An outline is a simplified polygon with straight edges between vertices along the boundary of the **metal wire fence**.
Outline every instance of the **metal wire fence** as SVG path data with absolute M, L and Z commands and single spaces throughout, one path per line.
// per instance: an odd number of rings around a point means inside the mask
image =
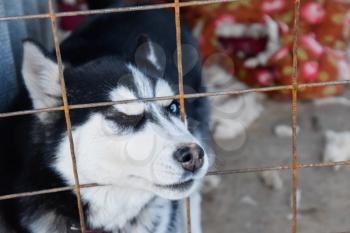
M 350 84 L 350 80 L 310 83 L 298 84 L 298 62 L 297 57 L 300 7 L 300 0 L 289 0 L 294 2 L 293 54 L 293 71 L 291 77 L 292 83 L 288 85 L 237 90 L 188 94 L 184 94 L 182 63 L 180 9 L 184 7 L 212 4 L 218 4 L 228 2 L 236 2 L 245 0 L 208 0 L 180 2 L 180 0 L 175 0 L 171 3 L 114 8 L 94 10 L 88 10 L 69 12 L 55 12 L 53 2 L 53 0 L 48 0 L 49 4 L 48 12 L 43 14 L 12 16 L 4 16 L 0 17 L 0 21 L 8 21 L 38 19 L 49 19 L 51 22 L 55 50 L 59 69 L 59 76 L 63 105 L 56 107 L 0 113 L 0 118 L 12 117 L 47 112 L 59 111 L 64 112 L 69 142 L 73 170 L 75 182 L 74 186 L 68 186 L 22 193 L 18 193 L 0 196 L 0 201 L 3 200 L 74 190 L 76 194 L 77 202 L 77 207 L 79 211 L 80 227 L 81 232 L 85 233 L 86 229 L 84 216 L 80 193 L 80 189 L 102 186 L 99 184 L 80 184 L 76 161 L 70 116 L 70 112 L 79 109 L 102 107 L 118 104 L 125 104 L 138 101 L 144 102 L 175 99 L 179 100 L 181 108 L 181 118 L 186 119 L 184 100 L 188 99 L 219 96 L 226 95 L 241 95 L 253 92 L 267 92 L 283 90 L 290 91 L 292 97 L 291 102 L 291 106 L 292 138 L 291 163 L 289 164 L 264 167 L 251 167 L 228 170 L 220 170 L 209 172 L 207 176 L 218 175 L 227 175 L 241 173 L 252 173 L 277 170 L 275 171 L 289 170 L 291 174 L 292 206 L 292 214 L 291 233 L 297 233 L 297 201 L 298 169 L 311 168 L 332 167 L 342 165 L 350 165 L 350 161 L 319 163 L 298 163 L 297 144 L 297 112 L 298 90 L 308 88 L 322 86 L 345 85 Z M 58 35 L 57 18 L 81 15 L 91 15 L 160 9 L 166 9 L 164 8 L 174 9 L 175 17 L 177 54 L 178 82 L 179 94 L 172 96 L 105 102 L 81 104 L 69 105 L 66 90 L 63 71 L 63 65 L 59 43 Z M 190 205 L 190 201 L 188 198 L 186 202 L 187 228 L 187 232 L 191 232 Z

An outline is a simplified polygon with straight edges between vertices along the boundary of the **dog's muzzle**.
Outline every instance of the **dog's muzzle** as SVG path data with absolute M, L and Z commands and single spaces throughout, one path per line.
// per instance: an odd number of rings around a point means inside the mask
M 188 144 L 181 147 L 175 151 L 174 156 L 175 160 L 179 162 L 184 170 L 187 171 L 194 173 L 200 169 L 203 166 L 204 162 L 204 151 L 199 145 L 192 143 L 193 144 Z

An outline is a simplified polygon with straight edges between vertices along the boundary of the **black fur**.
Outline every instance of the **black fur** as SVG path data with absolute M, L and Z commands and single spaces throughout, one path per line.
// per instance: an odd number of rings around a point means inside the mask
M 77 104 L 108 101 L 105 90 L 121 83 L 118 78 L 128 72 L 125 66 L 125 62 L 133 63 L 134 52 L 142 35 L 146 35 L 154 42 L 164 48 L 166 60 L 164 74 L 164 78 L 174 86 L 174 91 L 177 92 L 178 79 L 174 56 L 176 50 L 174 13 L 169 10 L 154 10 L 129 13 L 120 13 L 89 17 L 72 35 L 61 44 L 61 48 L 63 59 L 68 68 L 64 72 L 68 94 L 69 104 Z M 63 112 L 49 113 L 56 120 L 52 123 L 44 125 L 39 122 L 32 116 L 24 116 L 4 119 L 0 119 L 0 195 L 33 191 L 66 186 L 65 182 L 48 166 L 54 158 L 54 153 L 61 138 L 66 128 Z M 73 222 L 78 223 L 78 216 L 75 195 L 70 191 L 64 192 L 0 201 L 0 218 L 3 214 L 4 221 L 17 233 L 29 233 L 27 227 L 19 222 L 20 215 L 31 215 L 40 209 L 51 210 Z M 187 113 L 192 131 L 200 131 L 204 138 L 208 140 L 207 111 L 205 99 L 196 99 L 194 100 L 186 101 Z M 196 92 L 204 91 L 201 84 L 200 66 L 199 62 L 184 78 L 184 84 Z M 100 108 L 77 110 L 71 110 L 71 118 L 73 128 L 85 121 L 90 112 L 105 110 Z M 22 86 L 22 91 L 9 111 L 28 109 L 32 108 L 26 90 Z M 188 32 L 183 25 L 182 38 L 183 43 L 195 45 Z M 138 68 L 151 75 L 155 74 L 150 66 L 141 64 Z M 97 8 L 104 7 L 107 5 L 94 5 L 91 0 L 92 7 Z M 177 202 L 172 205 L 177 211 Z M 88 211 L 88 204 L 83 207 Z
M 114 0 L 86 0 L 86 1 L 88 5 L 89 9 L 99 9 L 106 8 L 113 4 L 116 1 Z

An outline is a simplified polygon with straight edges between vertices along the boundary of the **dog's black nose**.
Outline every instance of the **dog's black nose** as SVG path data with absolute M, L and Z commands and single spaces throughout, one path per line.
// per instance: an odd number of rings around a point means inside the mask
M 174 154 L 175 159 L 179 162 L 180 162 L 182 167 L 187 171 L 194 172 L 201 168 L 203 166 L 204 158 L 204 151 L 199 145 L 195 144 L 188 144 L 178 149 Z

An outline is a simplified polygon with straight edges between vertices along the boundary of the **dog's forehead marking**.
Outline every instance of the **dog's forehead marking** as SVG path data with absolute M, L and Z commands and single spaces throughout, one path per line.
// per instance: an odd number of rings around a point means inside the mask
M 155 82 L 155 86 L 153 86 L 153 84 L 148 77 L 135 67 L 131 65 L 127 66 L 131 72 L 132 72 L 134 84 L 138 93 L 141 98 L 145 98 L 160 97 L 171 96 L 175 95 L 175 94 L 172 89 L 168 82 L 167 82 L 163 79 L 159 79 Z M 157 103 L 159 103 L 164 106 L 170 105 L 169 104 L 173 101 L 171 100 L 163 100 L 161 101 L 157 101 Z
M 120 86 L 114 89 L 110 94 L 110 100 L 115 101 L 132 100 L 140 98 L 145 98 L 160 97 L 171 96 L 175 95 L 168 82 L 162 79 L 158 79 L 155 83 L 151 82 L 148 77 L 135 67 L 130 64 L 128 67 L 132 74 L 133 82 L 135 86 L 135 91 L 132 90 L 125 86 Z M 142 114 L 145 110 L 147 104 L 143 102 L 132 102 L 124 104 L 119 104 L 113 105 L 117 110 L 128 115 L 135 115 Z M 167 106 L 171 104 L 172 99 L 167 100 L 162 100 L 155 102 L 163 106 Z
M 155 89 L 155 96 L 157 97 L 174 96 L 175 94 L 168 83 L 164 80 L 163 79 L 159 79 L 156 84 Z M 157 102 L 161 104 L 161 105 L 166 106 L 170 105 L 170 104 L 172 101 L 172 99 L 168 99 L 170 100 L 162 100 Z
M 136 115 L 141 114 L 144 112 L 145 108 L 145 104 L 142 102 L 132 102 L 130 103 L 113 105 L 114 108 L 123 113 L 129 115 Z M 137 98 L 134 92 L 128 88 L 124 86 L 120 86 L 113 90 L 110 94 L 110 98 L 113 102 L 114 101 L 133 100 Z
M 133 76 L 133 80 L 137 91 L 139 96 L 142 98 L 152 98 L 153 96 L 153 89 L 151 83 L 151 81 L 139 70 L 135 67 L 131 65 L 128 65 L 128 67 L 131 72 Z
M 155 46 L 154 48 L 155 44 L 153 42 L 149 42 L 151 43 L 148 43 L 149 49 L 150 50 L 148 56 L 147 54 L 147 58 L 159 71 L 161 68 L 161 67 L 159 63 L 158 62 L 157 55 L 156 57 L 155 50 Z

